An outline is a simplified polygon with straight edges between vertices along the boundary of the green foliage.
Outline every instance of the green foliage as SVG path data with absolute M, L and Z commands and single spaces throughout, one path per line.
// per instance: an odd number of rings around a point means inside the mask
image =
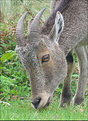
M 26 94 L 25 92 L 29 93 L 30 88 L 29 84 L 29 80 L 28 79 L 25 71 L 18 59 L 18 57 L 15 51 L 9 50 L 11 51 L 8 51 L 2 55 L 0 61 L 1 59 L 2 69 L 2 70 L 0 78 L 1 78 L 0 89 L 1 94 L 0 97 L 1 98 L 5 100 L 11 99 L 10 98 L 11 95 L 16 95 L 16 94 L 20 96 L 24 95 L 24 93 Z
M 15 51 L 10 50 L 8 51 L 7 51 L 2 55 L 0 59 L 1 63 L 4 63 L 9 60 L 13 58 L 13 56 L 17 55 Z
M 11 32 L 12 28 L 6 23 L 1 23 L 0 26 L 0 58 L 2 54 L 6 52 L 4 51 L 10 50 L 14 50 L 16 45 L 15 38 L 15 37 L 12 31 Z
M 0 36 L 1 34 L 0 39 L 0 80 L 1 78 L 0 85 L 0 99 L 4 100 L 8 100 L 11 99 L 12 94 L 13 95 L 25 96 L 29 95 L 29 92 L 31 88 L 30 87 L 28 78 L 24 69 L 19 60 L 16 52 L 15 49 L 16 44 L 15 39 L 15 35 L 13 33 L 11 26 L 7 25 L 9 24 L 4 24 L 2 23 L 0 27 Z

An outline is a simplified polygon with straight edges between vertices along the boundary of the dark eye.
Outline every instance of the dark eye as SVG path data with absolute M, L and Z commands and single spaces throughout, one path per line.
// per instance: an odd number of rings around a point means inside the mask
M 47 62 L 50 60 L 50 56 L 51 55 L 47 54 L 43 56 L 42 59 L 42 63 Z

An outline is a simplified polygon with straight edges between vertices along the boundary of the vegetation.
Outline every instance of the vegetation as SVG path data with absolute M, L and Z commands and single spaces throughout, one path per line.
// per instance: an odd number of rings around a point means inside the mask
M 49 13 L 49 8 L 50 0 L 4 0 L 0 0 L 0 47 L 0 100 L 7 102 L 12 105 L 8 106 L 7 104 L 1 104 L 0 102 L 0 110 L 1 110 L 0 114 L 0 118 L 1 120 L 22 119 L 65 119 L 69 120 L 74 119 L 87 119 L 87 107 L 88 109 L 87 101 L 87 97 L 85 94 L 85 105 L 83 106 L 77 106 L 75 107 L 71 105 L 70 107 L 62 108 L 59 107 L 59 101 L 62 88 L 62 84 L 59 85 L 53 96 L 52 101 L 49 107 L 40 111 L 36 111 L 31 107 L 30 100 L 30 93 L 31 89 L 30 84 L 30 80 L 29 80 L 25 71 L 19 60 L 18 56 L 15 50 L 16 44 L 16 39 L 15 35 L 16 25 L 18 20 L 22 14 L 26 11 L 28 11 L 29 15 L 26 19 L 25 24 L 25 29 L 27 25 L 29 20 L 31 20 L 36 14 L 40 10 L 44 7 L 46 7 L 47 8 L 44 15 L 42 17 L 41 23 L 42 22 L 48 17 Z M 78 67 L 76 55 L 74 53 L 74 58 L 76 65 L 74 72 L 72 76 L 72 89 L 73 95 L 75 94 L 76 86 L 78 78 Z M 25 36 L 27 34 L 26 30 L 25 32 Z
M 36 110 L 32 108 L 30 103 L 29 100 L 18 100 L 18 99 L 13 101 L 9 101 L 9 102 L 11 105 L 12 106 L 2 105 L 1 106 L 1 114 L 0 119 L 4 120 L 8 119 L 6 120 L 15 120 L 13 119 L 18 120 L 51 120 L 49 119 L 54 120 L 87 120 L 88 118 L 88 110 L 87 112 L 88 107 L 87 102 L 85 102 L 85 106 L 75 106 L 75 107 L 71 105 L 69 108 L 68 106 L 65 108 L 60 108 L 58 103 L 58 99 L 59 98 L 55 97 L 52 99 L 52 103 L 45 109 L 40 110 Z

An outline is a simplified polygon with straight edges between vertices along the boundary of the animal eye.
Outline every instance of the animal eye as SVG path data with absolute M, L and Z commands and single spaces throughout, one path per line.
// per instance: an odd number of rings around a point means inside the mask
M 42 63 L 47 62 L 50 60 L 50 56 L 51 55 L 47 54 L 43 56 L 42 59 Z

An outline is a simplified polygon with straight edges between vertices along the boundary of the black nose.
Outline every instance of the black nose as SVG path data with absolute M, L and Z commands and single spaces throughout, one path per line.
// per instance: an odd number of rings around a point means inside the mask
M 36 99 L 32 102 L 31 102 L 35 108 L 36 109 L 37 109 L 39 104 L 41 100 L 41 98 L 38 98 Z

